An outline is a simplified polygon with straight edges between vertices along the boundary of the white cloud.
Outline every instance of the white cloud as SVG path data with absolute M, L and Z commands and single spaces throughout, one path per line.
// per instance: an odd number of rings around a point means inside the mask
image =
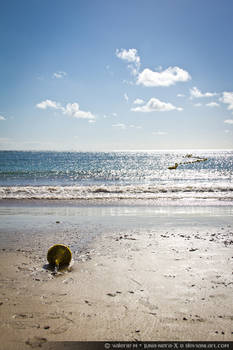
M 215 102 L 209 102 L 211 103 L 207 103 L 206 106 L 211 107 L 219 107 L 219 104 Z
M 224 121 L 224 123 L 229 124 L 233 124 L 233 119 L 228 119 Z
M 161 136 L 166 135 L 169 133 L 162 131 L 155 131 L 157 132 L 152 132 L 153 135 L 158 135 Z
M 129 98 L 127 94 L 128 93 L 124 93 L 124 98 L 127 103 L 129 99 Z
M 230 133 L 230 130 L 224 130 L 225 133 Z
M 134 64 L 140 65 L 140 58 L 137 53 L 137 49 L 136 49 L 133 48 L 128 50 L 124 49 L 119 50 L 118 48 L 116 51 L 116 56 L 121 59 L 126 61 L 136 63 Z
M 137 80 L 137 84 L 141 84 L 148 87 L 165 86 L 165 87 L 173 85 L 178 82 L 185 82 L 191 79 L 191 77 L 188 72 L 180 68 L 175 66 L 176 67 L 169 67 L 165 70 L 160 72 L 154 71 L 151 70 L 147 68 L 142 71 L 138 76 Z
M 233 110 L 233 92 L 223 92 L 223 96 L 224 97 L 220 98 L 220 101 L 226 104 L 228 104 L 228 105 L 227 109 L 229 110 Z
M 134 82 L 126 80 L 121 81 L 125 84 L 130 85 L 134 85 Z
M 62 108 L 60 104 L 61 103 L 58 103 L 54 101 L 48 99 L 46 100 L 41 102 L 36 105 L 37 108 L 42 109 L 52 108 L 56 109 L 60 109 Z
M 212 97 L 216 95 L 217 95 L 217 93 L 213 93 L 209 92 L 203 93 L 196 87 L 192 87 L 194 88 L 190 89 L 190 96 L 191 100 L 193 98 L 197 98 Z
M 116 123 L 118 124 L 113 124 L 112 127 L 115 127 L 121 129 L 126 129 L 126 125 L 122 123 Z
M 131 71 L 131 72 L 137 79 L 136 83 L 139 85 L 141 84 L 145 86 L 151 87 L 160 86 L 169 86 L 173 85 L 178 82 L 185 82 L 191 79 L 190 74 L 186 71 L 176 66 L 172 67 L 168 67 L 168 68 L 162 71 L 162 66 L 160 66 L 154 71 L 150 69 L 146 68 L 141 72 L 139 72 L 141 61 L 136 48 L 132 48 L 128 50 L 124 49 L 116 49 L 116 56 L 121 59 L 130 63 L 128 67 Z M 132 84 L 132 82 L 123 81 L 127 83 Z
M 155 67 L 155 70 L 158 71 L 162 71 L 163 68 L 162 65 L 157 65 L 159 66 Z
M 131 63 L 128 67 L 133 75 L 137 75 L 140 67 L 140 58 L 137 53 L 137 49 L 136 49 L 133 48 L 128 50 L 124 49 L 119 50 L 118 48 L 116 51 L 116 55 L 117 57 L 130 63 Z
M 4 116 L 0 115 L 0 120 L 6 120 L 6 118 Z
M 59 79 L 64 78 L 67 74 L 67 73 L 63 71 L 60 71 L 53 73 L 53 77 Z
M 142 127 L 138 125 L 133 125 L 135 124 L 127 125 L 122 123 L 118 123 L 116 124 L 112 124 L 112 128 L 113 127 L 124 130 L 127 128 L 142 129 Z
M 197 103 L 193 105 L 196 107 L 201 107 L 203 105 L 201 103 Z
M 180 107 L 176 107 L 170 103 L 163 102 L 158 99 L 154 98 L 151 98 L 147 103 L 142 106 L 131 108 L 131 111 L 136 112 L 146 112 L 144 113 L 153 112 L 159 112 L 176 110 L 180 111 L 183 109 Z
M 141 126 L 137 126 L 132 124 L 128 126 L 131 128 L 139 129 L 143 129 L 142 128 Z
M 104 120 L 105 119 L 112 118 L 114 117 L 114 119 L 117 115 L 113 113 L 109 114 L 107 114 L 103 115 Z
M 88 111 L 84 111 L 80 110 L 79 105 L 78 103 L 68 103 L 65 107 L 61 106 L 61 104 L 54 101 L 49 100 L 45 100 L 37 104 L 36 107 L 42 109 L 52 108 L 57 110 L 61 110 L 63 114 L 68 115 L 75 118 L 80 119 L 86 119 L 93 120 L 96 118 L 92 113 Z
M 177 94 L 177 97 L 185 97 L 185 94 Z
M 78 103 L 68 103 L 65 109 L 63 109 L 63 113 L 75 118 L 82 119 L 95 119 L 95 117 L 91 112 L 87 111 L 88 112 L 80 110 L 79 105 Z
M 96 120 L 94 119 L 89 119 L 88 122 L 92 124 L 92 123 L 96 123 Z
M 132 103 L 139 105 L 143 104 L 144 102 L 144 100 L 139 98 L 138 98 Z

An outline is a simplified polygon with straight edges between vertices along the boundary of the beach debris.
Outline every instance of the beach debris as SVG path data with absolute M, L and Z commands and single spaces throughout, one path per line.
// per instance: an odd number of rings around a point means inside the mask
M 107 293 L 108 296 L 115 297 L 116 295 L 116 293 Z
M 120 237 L 116 238 L 116 241 L 118 241 L 122 239 L 131 240 L 136 240 L 138 239 L 128 236 L 130 235 L 125 234 L 124 236 L 118 236 Z
M 63 244 L 56 244 L 49 248 L 47 255 L 47 259 L 51 267 L 54 268 L 54 273 L 56 274 L 58 271 L 60 267 L 70 266 L 69 265 L 71 261 L 72 255 L 72 254 L 69 248 Z
M 175 278 L 177 276 L 173 275 L 169 274 L 170 275 L 164 274 L 164 277 L 169 278 Z
M 192 248 L 188 250 L 191 252 L 193 252 L 198 250 L 198 248 Z

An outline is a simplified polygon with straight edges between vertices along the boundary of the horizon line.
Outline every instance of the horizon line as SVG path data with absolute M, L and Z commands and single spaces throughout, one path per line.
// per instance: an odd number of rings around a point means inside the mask
M 48 150 L 38 149 L 0 149 L 0 152 L 68 152 L 87 153 L 95 153 L 102 152 L 100 153 L 117 152 L 155 152 L 162 151 L 160 152 L 167 151 L 173 152 L 178 151 L 233 151 L 233 149 L 231 148 L 180 148 L 176 149 L 124 149 L 116 150 L 118 149 L 106 150 L 73 150 L 75 149 L 66 150 L 46 149 Z

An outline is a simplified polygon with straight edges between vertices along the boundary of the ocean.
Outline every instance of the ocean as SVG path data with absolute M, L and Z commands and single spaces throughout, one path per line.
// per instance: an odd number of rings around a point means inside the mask
M 23 151 L 0 151 L 0 200 L 7 200 L 12 199 L 23 200 L 97 200 L 101 201 L 118 200 L 131 200 L 135 201 L 148 200 L 159 205 L 167 204 L 186 205 L 233 205 L 233 151 L 219 150 L 191 150 L 187 151 L 133 151 L 111 152 L 53 152 Z M 178 168 L 170 170 L 174 163 L 178 163 Z M 206 161 L 196 161 L 200 158 L 206 158 Z

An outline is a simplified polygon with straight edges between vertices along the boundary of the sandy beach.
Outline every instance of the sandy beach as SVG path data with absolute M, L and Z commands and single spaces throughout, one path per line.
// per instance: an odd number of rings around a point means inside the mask
M 1 252 L 0 256 L 1 268 L 0 332 L 1 349 L 17 349 L 44 348 L 52 341 L 188 341 L 233 341 L 232 270 L 232 246 L 233 240 L 232 207 L 175 207 L 171 208 L 146 205 L 137 206 L 91 205 L 72 206 L 67 204 L 59 205 L 43 204 L 32 204 L 11 204 L 1 203 L 0 209 L 1 217 Z M 70 246 L 73 254 L 72 267 L 54 276 L 48 268 L 46 258 L 47 250 L 53 243 L 63 243 Z

